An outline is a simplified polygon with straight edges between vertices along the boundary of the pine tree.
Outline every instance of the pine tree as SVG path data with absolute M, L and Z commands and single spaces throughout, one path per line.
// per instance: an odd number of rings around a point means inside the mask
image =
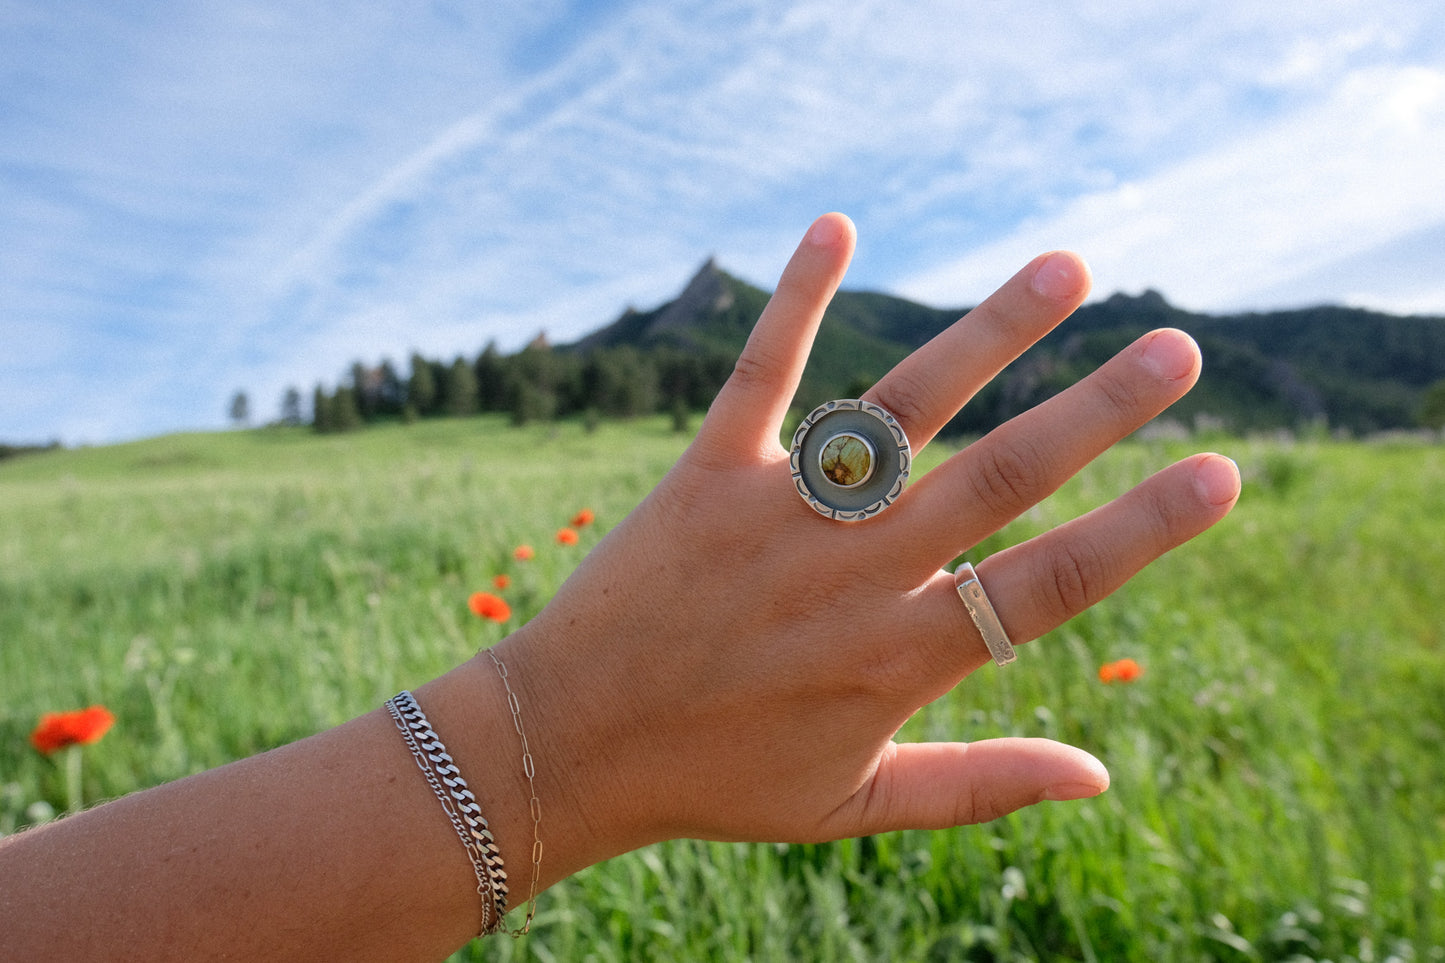
M 476 375 L 473 367 L 459 356 L 454 361 L 447 375 L 443 405 L 444 410 L 448 415 L 459 416 L 474 414 L 478 408 L 478 396 Z
M 383 359 L 379 369 L 379 386 L 377 410 L 380 415 L 392 417 L 401 415 L 406 401 L 406 388 L 390 359 Z
M 508 359 L 503 378 L 505 406 L 516 425 L 538 420 L 550 420 L 566 410 L 561 406 L 561 395 L 558 390 L 560 367 L 556 353 L 544 343 L 535 342 Z
M 371 421 L 376 417 L 379 398 L 379 378 L 359 360 L 352 364 L 350 371 L 350 378 L 358 414 L 362 421 Z
M 557 400 L 555 395 L 530 382 L 519 382 L 514 387 L 509 399 L 509 410 L 513 424 L 520 426 L 533 421 L 547 421 L 555 417 L 557 412 Z
M 595 352 L 588 364 L 589 401 L 608 416 L 629 418 L 650 413 L 656 409 L 658 396 L 658 372 L 652 361 L 629 346 Z
M 281 403 L 280 420 L 281 424 L 288 426 L 299 426 L 302 422 L 300 392 L 293 386 L 288 386 L 283 396 Z
M 362 420 L 358 409 L 355 390 L 347 386 L 338 389 L 332 399 L 332 420 L 333 430 L 340 432 L 354 430 L 362 426 Z
M 500 411 L 506 407 L 505 382 L 505 360 L 501 355 L 495 340 L 489 342 L 474 363 L 477 386 L 479 409 L 483 411 Z
M 249 423 L 250 413 L 249 398 L 244 390 L 238 390 L 233 396 L 228 409 L 229 419 L 238 427 L 244 427 Z
M 1432 384 L 1424 393 L 1420 411 L 1420 423 L 1425 427 L 1437 431 L 1445 429 L 1445 380 L 1440 380 Z
M 327 395 L 322 386 L 318 384 L 315 388 L 313 394 L 313 417 L 312 428 L 319 433 L 327 433 L 335 430 L 332 403 L 331 398 Z
M 412 353 L 410 362 L 411 370 L 406 393 L 406 404 L 420 416 L 425 416 L 433 412 L 436 404 L 438 387 L 432 363 L 416 353 Z

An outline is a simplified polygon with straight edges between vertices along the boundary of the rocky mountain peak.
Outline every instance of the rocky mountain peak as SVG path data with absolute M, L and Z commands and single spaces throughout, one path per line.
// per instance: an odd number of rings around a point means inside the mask
M 714 258 L 709 257 L 691 279 L 678 297 L 663 309 L 649 327 L 649 335 L 656 335 L 668 331 L 685 329 L 694 323 L 702 315 L 726 310 L 733 304 L 734 294 L 726 283 L 726 276 L 717 266 Z

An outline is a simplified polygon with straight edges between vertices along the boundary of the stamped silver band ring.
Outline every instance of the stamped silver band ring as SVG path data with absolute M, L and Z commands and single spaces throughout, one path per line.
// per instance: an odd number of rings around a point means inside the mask
M 901 425 L 881 406 L 855 398 L 828 402 L 812 411 L 799 425 L 792 442 L 790 460 L 793 479 L 798 493 L 817 512 L 834 520 L 853 521 L 869 518 L 891 505 L 903 489 L 911 468 L 911 448 Z
M 964 561 L 955 571 L 955 584 L 958 593 L 989 650 L 994 661 L 1002 667 L 1016 660 L 1016 653 L 971 564 Z

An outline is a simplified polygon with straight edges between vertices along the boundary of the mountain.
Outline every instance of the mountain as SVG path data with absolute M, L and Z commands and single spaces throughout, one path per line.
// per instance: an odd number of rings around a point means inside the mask
M 831 304 L 817 336 L 799 392 L 799 404 L 861 394 L 878 377 L 960 315 L 958 310 L 940 310 L 895 297 L 867 292 L 839 291 Z M 770 294 L 725 272 L 710 258 L 686 285 L 679 297 L 647 313 L 630 309 L 611 324 L 578 341 L 572 348 L 581 351 L 629 346 L 644 350 L 667 348 L 737 357 Z
M 1171 418 L 1243 431 L 1321 423 L 1358 433 L 1415 427 L 1424 391 L 1445 378 L 1445 317 L 1392 315 L 1360 309 L 1325 306 L 1278 312 L 1213 315 L 1189 312 L 1171 305 L 1161 293 L 1151 290 L 1135 296 L 1120 293 L 1085 305 L 978 395 L 951 427 L 958 432 L 982 432 L 1075 382 L 1144 332 L 1160 326 L 1180 327 L 1198 340 L 1206 362 L 1199 386 L 1171 410 Z M 879 292 L 839 291 L 825 315 L 795 403 L 804 410 L 831 398 L 857 396 L 890 368 L 965 312 L 966 308 L 935 308 Z M 628 346 L 643 351 L 663 348 L 736 358 L 769 294 L 727 273 L 709 258 L 675 299 L 646 312 L 629 309 L 620 318 L 564 349 L 579 352 Z
M 753 324 L 769 297 L 767 293 L 724 273 L 710 257 L 674 299 L 647 313 L 629 308 L 613 323 L 585 337 L 569 348 L 582 352 L 625 346 L 643 348 L 673 347 L 691 351 L 721 351 L 735 356 L 741 349 Z

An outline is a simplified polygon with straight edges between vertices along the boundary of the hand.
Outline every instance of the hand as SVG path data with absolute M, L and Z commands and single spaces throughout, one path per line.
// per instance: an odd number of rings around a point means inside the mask
M 504 643 L 514 679 L 525 680 L 532 741 L 555 801 L 584 820 L 597 859 L 666 837 L 816 841 L 911 827 L 934 828 L 987 820 L 1040 800 L 1086 797 L 1107 788 L 1107 771 L 1088 753 L 1044 739 L 1000 739 L 970 743 L 896 744 L 892 737 L 909 717 L 988 661 L 988 653 L 943 566 L 1052 492 L 1089 461 L 1181 397 L 1197 379 L 1200 361 L 1194 341 L 1172 329 L 1147 334 L 1079 384 L 1004 425 L 912 484 L 889 510 L 862 522 L 833 522 L 810 509 L 794 490 L 780 432 L 822 313 L 845 273 L 854 245 L 853 225 L 837 214 L 817 220 L 792 258 L 726 385 L 689 450 L 660 485 L 583 563 L 542 614 Z M 1094 512 L 975 564 L 1014 644 L 1038 637 L 1108 595 L 1147 563 L 1223 518 L 1239 494 L 1239 473 L 1226 457 L 1203 454 L 1176 464 Z M 1053 253 L 1034 260 L 985 302 L 896 367 L 864 396 L 895 414 L 918 452 L 990 378 L 1071 313 L 1088 293 L 1088 270 L 1073 254 Z M 1003 671 L 1028 672 L 1026 660 Z

